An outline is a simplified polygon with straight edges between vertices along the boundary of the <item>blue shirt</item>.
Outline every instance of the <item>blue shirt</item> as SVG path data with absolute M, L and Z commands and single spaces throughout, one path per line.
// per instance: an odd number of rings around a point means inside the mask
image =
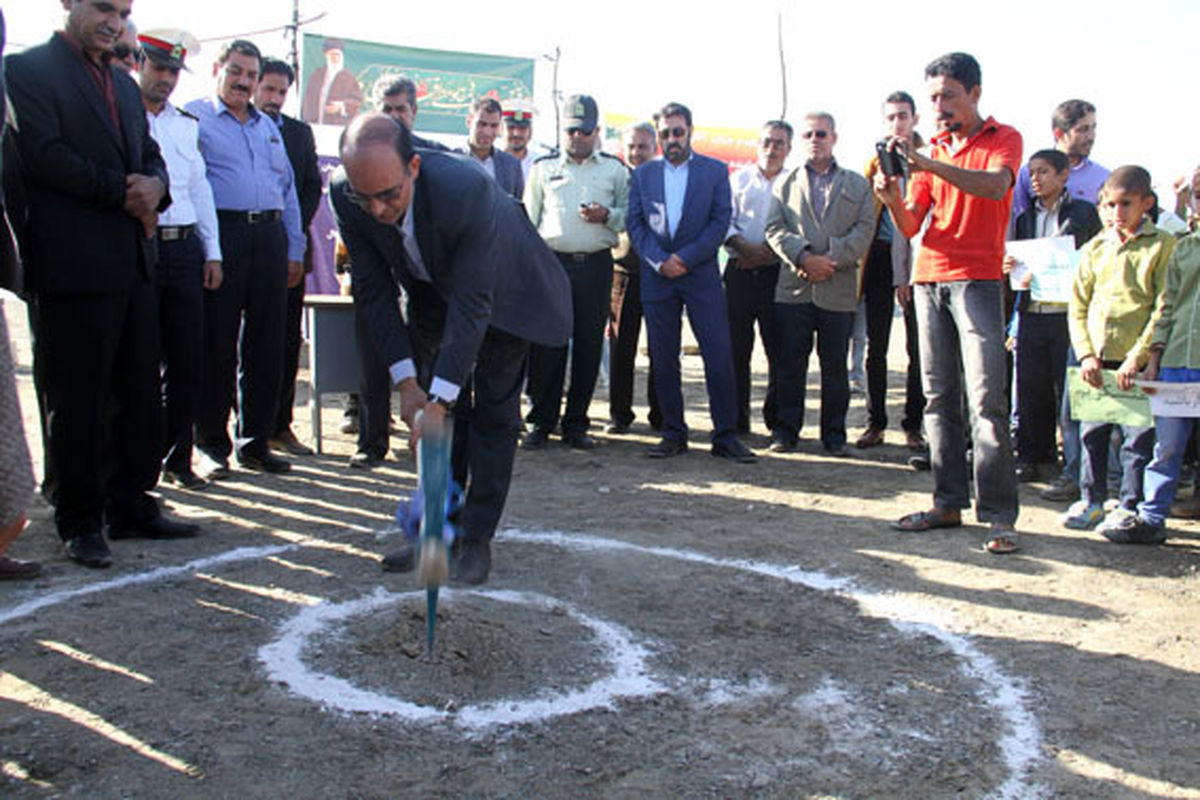
M 669 160 L 663 159 L 664 190 L 664 199 L 667 215 L 668 232 L 672 237 L 676 234 L 682 214 L 686 193 L 688 178 L 688 169 L 691 159 L 690 154 L 688 160 L 678 166 L 673 165 Z
M 216 97 L 194 100 L 185 107 L 199 119 L 200 149 L 205 161 L 207 178 L 212 190 L 216 208 L 220 210 L 249 211 L 281 210 L 288 240 L 288 261 L 302 261 L 307 243 L 303 233 L 293 174 L 280 131 L 275 122 L 252 106 L 247 122 L 242 122 Z

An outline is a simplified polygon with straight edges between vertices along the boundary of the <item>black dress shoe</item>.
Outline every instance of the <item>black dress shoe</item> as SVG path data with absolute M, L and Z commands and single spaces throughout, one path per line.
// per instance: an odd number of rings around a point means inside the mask
M 239 453 L 237 457 L 239 465 L 246 469 L 274 474 L 280 474 L 288 472 L 290 468 L 289 462 L 274 455 L 265 448 L 260 451 L 244 452 Z
M 300 456 L 310 456 L 314 454 L 313 449 L 299 441 L 293 432 L 289 427 L 270 439 L 269 443 L 270 447 L 281 452 L 285 452 L 291 455 Z
M 1039 470 L 1036 464 L 1021 463 L 1016 466 L 1016 480 L 1020 483 L 1027 483 L 1039 480 L 1040 475 Z
M 200 477 L 190 469 L 185 471 L 179 471 L 171 469 L 164 469 L 162 475 L 163 481 L 167 483 L 189 491 L 200 491 L 204 489 L 209 485 L 208 481 Z
M 64 540 L 64 546 L 67 556 L 73 561 L 88 568 L 108 568 L 112 563 L 111 553 L 107 544 L 99 532 L 95 532 L 75 536 Z
M 454 583 L 469 585 L 479 585 L 485 583 L 489 578 L 491 560 L 490 549 L 490 542 L 483 540 L 460 540 L 455 542 L 450 568 L 450 578 Z
M 688 449 L 688 444 L 686 440 L 663 438 L 656 444 L 648 448 L 645 453 L 646 457 L 650 458 L 661 459 L 673 457 L 686 453 Z
M 381 560 L 383 571 L 404 573 L 413 571 L 415 564 L 415 549 L 411 543 L 405 542 L 400 548 L 384 556 Z
M 535 427 L 520 441 L 520 448 L 524 450 L 538 450 L 545 446 L 549 437 L 549 432 L 543 428 L 539 428 Z
M 200 476 L 209 481 L 218 481 L 230 477 L 230 471 L 228 458 L 214 455 L 197 448 L 200 462 Z
M 604 430 L 606 434 L 623 434 L 629 431 L 630 427 L 630 423 L 614 421 L 610 421 L 605 425 Z
M 848 458 L 850 455 L 849 451 L 845 443 L 831 445 L 826 447 L 826 452 L 829 456 L 837 458 Z
M 139 538 L 161 540 L 188 538 L 197 536 L 201 530 L 199 525 L 174 521 L 160 514 L 152 519 L 136 523 L 113 522 L 108 525 L 107 532 L 109 539 L 116 540 Z
M 787 453 L 794 452 L 798 447 L 798 439 L 779 434 L 775 434 L 773 437 L 768 449 L 772 452 L 777 453 Z
M 585 432 L 564 434 L 562 440 L 564 445 L 570 448 L 580 450 L 592 450 L 598 445 L 595 439 Z
M 714 443 L 711 450 L 713 456 L 727 459 L 739 463 L 753 463 L 757 461 L 757 456 L 738 439 L 733 439 L 727 442 Z
M 362 451 L 360 450 L 350 457 L 348 464 L 350 468 L 361 469 L 371 469 L 381 464 L 385 461 L 385 457 L 368 451 Z

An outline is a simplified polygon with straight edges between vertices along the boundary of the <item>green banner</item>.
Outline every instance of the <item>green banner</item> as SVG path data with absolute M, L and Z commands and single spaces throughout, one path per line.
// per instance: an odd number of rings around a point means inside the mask
M 466 134 L 466 118 L 474 101 L 481 96 L 492 96 L 504 106 L 519 100 L 531 105 L 533 94 L 534 63 L 532 59 L 405 47 L 318 35 L 305 34 L 303 38 L 301 80 L 302 103 L 301 118 L 313 124 L 343 125 L 357 113 L 376 108 L 382 88 L 402 76 L 412 80 L 417 88 L 418 112 L 415 127 L 417 131 Z

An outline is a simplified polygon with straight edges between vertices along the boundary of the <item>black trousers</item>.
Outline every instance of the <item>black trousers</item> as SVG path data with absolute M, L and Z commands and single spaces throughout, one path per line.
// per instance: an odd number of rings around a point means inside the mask
M 234 448 L 227 429 L 230 410 L 236 407 L 238 450 L 253 453 L 265 452 L 268 438 L 274 433 L 283 370 L 286 308 L 287 243 L 283 224 L 278 221 L 257 224 L 221 219 L 220 232 L 224 278 L 220 288 L 205 295 L 204 392 L 197 417 L 196 434 L 197 446 L 216 458 L 227 458 Z
M 756 322 L 768 363 L 767 391 L 762 410 L 763 422 L 769 430 L 774 430 L 777 420 L 778 393 L 775 375 L 778 336 L 776 328 L 774 295 L 780 266 L 776 264 L 745 270 L 739 268 L 737 259 L 730 259 L 725 270 L 724 276 L 737 396 L 737 427 L 740 434 L 750 433 L 751 360 L 754 343 L 754 330 Z
M 159 514 L 155 500 L 148 493 L 157 484 L 162 450 L 162 403 L 159 385 L 160 342 L 155 287 L 147 281 L 126 292 L 94 294 L 36 294 L 31 301 L 31 319 L 33 323 L 35 369 L 40 378 L 47 464 L 53 464 L 54 479 L 45 491 L 55 508 L 56 527 L 63 540 L 100 531 L 103 521 L 128 524 L 150 520 Z
M 635 376 L 635 365 L 643 315 L 640 293 L 639 267 L 632 271 L 614 270 L 610 304 L 610 345 L 609 388 L 610 422 L 627 426 L 636 418 L 632 410 Z M 657 428 L 661 426 L 661 413 L 658 406 L 653 374 L 653 364 L 651 364 L 647 381 L 647 399 L 650 426 Z
M 914 304 L 911 300 L 903 306 L 908 366 L 906 377 L 905 413 L 901 423 L 902 429 L 908 433 L 922 433 L 924 412 L 926 401 L 922 385 L 919 345 L 919 333 Z
M 872 243 L 866 260 L 863 281 L 867 335 L 866 373 L 868 402 L 868 425 L 884 430 L 888 423 L 886 409 L 888 368 L 887 359 L 894 312 L 894 290 L 890 243 L 877 240 Z
M 452 474 L 466 490 L 464 507 L 458 521 L 466 539 L 488 541 L 493 537 L 503 511 L 510 485 L 520 426 L 520 404 L 529 342 L 488 327 L 469 380 L 461 388 L 454 410 L 454 438 L 452 448 Z M 418 381 L 428 390 L 440 340 L 440 326 L 427 323 L 410 326 L 417 352 Z
M 303 277 L 297 286 L 287 289 L 286 312 L 284 327 L 284 354 L 283 371 L 275 425 L 272 434 L 276 435 L 281 434 L 290 428 L 293 420 L 293 409 L 295 401 L 296 377 L 298 373 L 302 336 L 303 303 L 305 295 L 305 281 Z
M 159 323 L 162 340 L 162 373 L 161 386 L 164 408 L 163 466 L 175 472 L 190 472 L 191 466 L 196 409 L 202 392 L 204 336 L 203 248 L 199 237 L 194 234 L 185 239 L 159 243 L 159 260 L 157 268 L 157 288 Z
M 829 311 L 810 303 L 791 304 L 777 303 L 776 316 L 779 333 L 778 376 L 779 407 L 778 430 L 785 438 L 796 439 L 802 429 L 809 359 L 815 343 L 819 359 L 821 380 L 820 439 L 827 449 L 846 444 L 845 419 L 850 397 L 847 364 L 847 355 L 853 320 L 853 312 Z
M 1062 401 L 1069 343 L 1067 313 L 1036 314 L 1021 312 L 1018 332 L 1017 385 L 1019 417 L 1017 432 L 1017 461 L 1023 464 L 1044 464 L 1057 462 L 1056 426 Z
M 392 383 L 388 365 L 384 363 L 373 340 L 368 321 L 357 305 L 353 308 L 356 339 L 356 352 L 360 368 L 360 379 L 358 399 L 358 419 L 357 450 L 378 457 L 384 457 L 388 451 L 390 440 L 390 406 Z
M 604 333 L 611 297 L 613 274 L 611 251 L 604 249 L 579 258 L 576 254 L 556 253 L 570 281 L 574 313 L 570 365 L 570 382 L 565 411 L 561 415 L 563 435 L 581 434 L 587 431 L 589 424 L 588 411 L 594 391 L 602 356 Z M 525 420 L 536 429 L 552 431 L 559 422 L 568 358 L 568 347 L 549 347 L 535 344 L 530 347 L 529 380 L 532 406 Z

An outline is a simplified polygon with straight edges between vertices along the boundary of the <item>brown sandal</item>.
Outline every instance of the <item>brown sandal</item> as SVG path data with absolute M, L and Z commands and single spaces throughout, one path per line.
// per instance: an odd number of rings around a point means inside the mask
M 3 556 L 0 556 L 0 581 L 7 580 L 25 580 L 37 577 L 41 572 L 41 563 L 30 561 L 23 561 Z
M 905 532 L 922 532 L 935 529 L 961 527 L 961 517 L 957 515 L 951 516 L 939 509 L 932 509 L 927 511 L 915 512 L 904 516 L 890 524 L 893 529 Z

